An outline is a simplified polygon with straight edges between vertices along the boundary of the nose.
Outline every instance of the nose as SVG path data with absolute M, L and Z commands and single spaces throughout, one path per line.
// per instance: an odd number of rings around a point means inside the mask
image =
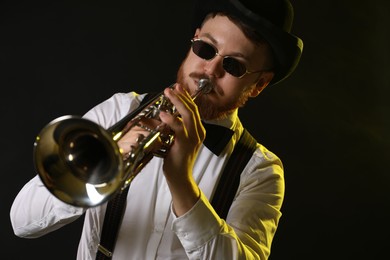
M 213 59 L 203 61 L 205 62 L 204 69 L 207 74 L 217 78 L 222 77 L 224 73 L 223 64 L 223 57 L 217 53 L 217 54 Z

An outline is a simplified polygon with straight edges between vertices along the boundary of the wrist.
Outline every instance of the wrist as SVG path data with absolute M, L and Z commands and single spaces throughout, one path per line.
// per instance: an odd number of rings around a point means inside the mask
M 168 181 L 168 185 L 172 196 L 172 207 L 177 217 L 184 215 L 187 212 L 196 204 L 200 197 L 201 192 L 198 186 L 193 179 L 185 182 L 180 182 L 182 183 L 177 182 L 173 183 Z

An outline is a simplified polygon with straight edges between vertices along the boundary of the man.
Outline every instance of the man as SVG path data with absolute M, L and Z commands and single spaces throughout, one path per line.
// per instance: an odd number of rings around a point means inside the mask
M 281 215 L 281 208 L 284 195 L 284 181 L 282 164 L 278 157 L 259 144 L 241 174 L 238 189 L 229 191 L 235 194 L 226 218 L 221 218 L 210 203 L 213 198 L 223 171 L 237 143 L 244 130 L 237 114 L 238 109 L 244 105 L 248 98 L 256 97 L 268 85 L 274 85 L 290 75 L 299 61 L 303 45 L 300 39 L 290 34 L 293 12 L 288 0 L 214 0 L 198 0 L 195 12 L 195 30 L 191 48 L 180 68 L 175 86 L 164 90 L 164 95 L 172 102 L 180 116 L 160 112 L 160 121 L 175 132 L 175 139 L 167 155 L 163 158 L 153 158 L 132 181 L 128 192 L 126 205 L 111 259 L 267 259 L 270 253 L 271 244 Z M 35 177 L 20 191 L 11 209 L 11 218 L 15 234 L 22 237 L 38 237 L 62 227 L 85 213 L 85 221 L 79 246 L 78 259 L 95 259 L 102 230 L 106 204 L 86 209 L 71 206 L 60 201 L 51 195 L 42 183 L 39 177 Z M 94 121 L 107 129 L 137 107 L 145 96 L 132 92 L 127 94 L 117 94 L 89 111 L 84 117 Z M 216 152 L 202 143 L 209 133 L 204 128 L 205 123 L 223 126 L 232 130 L 232 135 L 221 151 Z M 137 145 L 137 138 L 146 136 L 149 128 L 154 126 L 155 121 L 144 120 L 139 127 L 125 135 L 118 143 L 124 155 Z M 199 82 L 203 78 L 208 79 L 213 88 L 208 94 L 199 95 L 194 102 L 192 96 L 196 93 Z

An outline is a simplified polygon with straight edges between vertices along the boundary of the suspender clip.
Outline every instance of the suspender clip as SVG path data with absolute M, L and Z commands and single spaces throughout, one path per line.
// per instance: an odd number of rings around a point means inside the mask
M 99 251 L 106 256 L 111 258 L 113 254 L 113 253 L 100 244 L 98 244 L 98 251 Z

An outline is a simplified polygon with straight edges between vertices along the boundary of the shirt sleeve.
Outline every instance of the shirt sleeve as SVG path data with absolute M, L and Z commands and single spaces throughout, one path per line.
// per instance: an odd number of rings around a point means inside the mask
M 11 223 L 15 234 L 20 237 L 31 238 L 36 238 L 56 230 L 69 223 L 74 221 L 84 213 L 85 209 L 72 206 L 61 201 L 52 195 L 44 185 L 38 175 L 25 184 L 16 197 L 11 207 L 10 214 Z M 93 108 L 84 115 L 84 118 L 91 120 L 106 128 L 115 123 L 123 117 L 132 109 L 138 106 L 143 96 L 132 92 L 130 93 L 118 93 Z
M 40 180 L 39 176 L 36 176 L 24 186 L 15 199 L 10 211 L 11 222 L 15 235 L 26 238 L 36 238 L 51 232 L 73 221 L 83 214 L 84 210 L 81 208 L 71 206 L 62 202 L 53 196 L 51 194 Z
M 190 211 L 178 218 L 174 217 L 172 228 L 181 242 L 187 254 L 190 259 L 267 259 L 270 253 L 271 244 L 281 215 L 281 210 L 284 194 L 284 181 L 282 164 L 278 158 L 261 146 L 255 153 L 241 175 L 240 184 L 234 200 L 229 211 L 226 221 L 220 218 L 214 210 L 206 196 L 202 193 L 200 199 Z

